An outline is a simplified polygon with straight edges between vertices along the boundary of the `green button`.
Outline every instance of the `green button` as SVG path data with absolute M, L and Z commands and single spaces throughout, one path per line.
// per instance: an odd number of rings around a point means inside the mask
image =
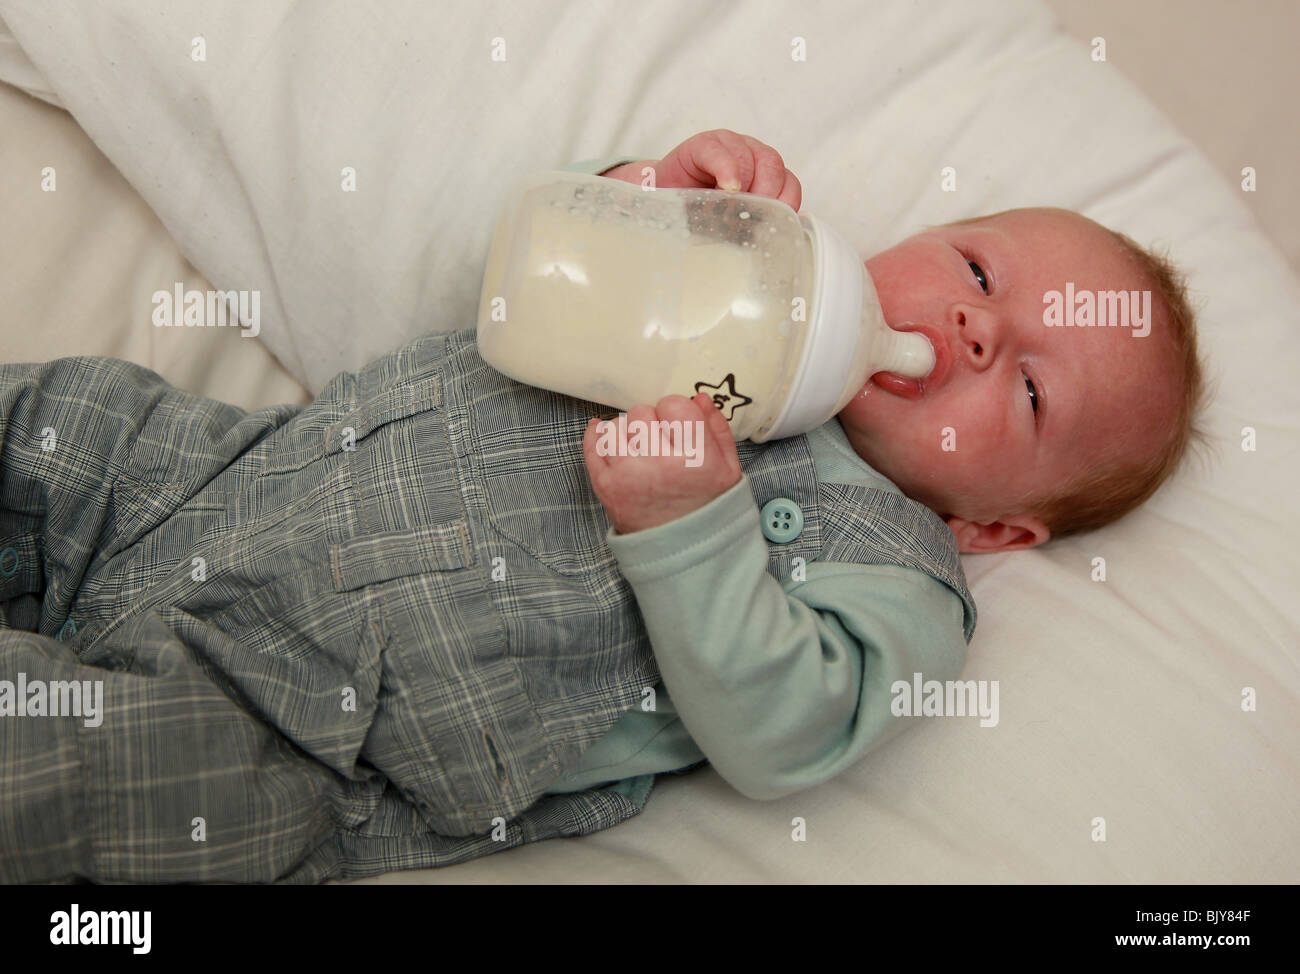
M 768 501 L 760 511 L 760 517 L 763 535 L 770 541 L 777 543 L 787 543 L 794 540 L 800 535 L 804 522 L 803 512 L 797 503 L 787 498 L 781 497 Z

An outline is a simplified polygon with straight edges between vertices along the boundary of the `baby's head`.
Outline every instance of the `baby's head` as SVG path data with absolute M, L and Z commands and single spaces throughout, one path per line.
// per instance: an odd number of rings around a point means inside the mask
M 1193 320 L 1177 270 L 1130 239 L 1067 209 L 1024 208 L 928 229 L 865 261 L 889 324 L 901 330 L 918 330 L 934 343 L 937 361 L 931 376 L 919 381 L 878 374 L 838 416 L 854 449 L 878 471 L 947 520 L 963 552 L 1013 550 L 1109 523 L 1141 504 L 1176 467 L 1190 437 L 1203 437 L 1194 422 L 1204 392 Z M 1139 300 L 1126 308 L 1115 292 L 1135 292 Z

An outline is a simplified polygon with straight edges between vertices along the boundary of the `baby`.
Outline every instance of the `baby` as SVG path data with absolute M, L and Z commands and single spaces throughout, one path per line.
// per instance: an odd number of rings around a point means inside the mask
M 147 368 L 95 356 L 0 367 L 0 754 L 0 880 L 311 882 L 455 863 L 531 841 L 606 829 L 643 809 L 656 775 L 709 764 L 749 798 L 777 798 L 830 779 L 911 723 L 893 704 L 895 684 L 959 676 L 976 616 L 957 553 L 1014 550 L 1109 521 L 1141 502 L 1178 463 L 1201 384 L 1190 317 L 1169 268 L 1122 238 L 1068 211 L 1031 209 L 930 229 L 867 261 L 889 323 L 923 332 L 937 351 L 934 372 L 919 382 L 878 374 L 837 418 L 806 434 L 764 444 L 736 443 L 707 397 L 668 396 L 629 411 L 629 419 L 698 420 L 709 433 L 699 466 L 673 456 L 603 456 L 595 445 L 600 406 L 512 381 L 481 361 L 472 330 L 430 334 L 330 383 L 309 406 L 244 411 L 172 388 Z M 690 138 L 662 160 L 585 169 L 660 186 L 718 186 L 799 202 L 799 184 L 772 148 L 735 132 L 713 131 Z M 1069 324 L 1045 325 L 1049 295 L 1149 290 L 1155 299 L 1121 325 L 1100 326 L 1071 298 Z

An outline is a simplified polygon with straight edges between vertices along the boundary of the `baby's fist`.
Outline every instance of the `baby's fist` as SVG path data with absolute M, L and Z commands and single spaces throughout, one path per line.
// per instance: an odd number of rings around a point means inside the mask
M 676 394 L 661 398 L 657 406 L 639 405 L 626 413 L 626 438 L 621 437 L 617 421 L 592 419 L 584 432 L 584 457 L 594 492 L 606 510 L 615 531 L 624 535 L 663 524 L 695 511 L 731 488 L 741 479 L 742 473 L 734 438 L 726 421 L 707 395 L 700 392 L 693 400 Z
M 744 192 L 781 200 L 797 212 L 801 202 L 801 184 L 793 173 L 785 167 L 781 156 L 775 149 L 751 137 L 722 128 L 694 135 L 672 150 L 655 167 L 656 186 L 667 188 L 717 188 L 730 192 Z

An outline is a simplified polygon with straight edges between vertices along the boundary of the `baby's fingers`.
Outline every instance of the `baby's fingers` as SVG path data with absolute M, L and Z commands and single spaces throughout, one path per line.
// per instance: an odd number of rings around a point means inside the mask
M 783 188 L 777 198 L 784 202 L 797 212 L 801 204 L 802 191 L 800 182 L 790 170 L 786 169 Z
M 752 156 L 753 166 L 753 178 L 747 192 L 765 197 L 780 199 L 789 174 L 779 153 L 773 148 L 752 137 L 741 135 L 743 140 Z
M 738 456 L 735 439 L 728 422 L 706 393 L 701 392 L 694 397 L 694 401 L 703 411 L 705 415 L 704 423 L 708 439 L 707 449 L 715 450 L 722 458 L 731 478 L 731 484 L 738 480 L 742 472 Z
M 604 421 L 597 417 L 593 417 L 589 422 L 584 432 L 583 443 L 584 456 L 589 470 L 594 478 L 596 472 L 609 468 L 609 461 L 598 453 L 596 445 L 600 435 L 599 424 Z
M 742 137 L 726 130 L 714 130 L 693 138 L 685 144 L 680 162 L 685 172 L 703 186 L 707 186 L 711 181 L 716 183 L 717 188 L 730 192 L 748 191 L 754 176 L 754 164 L 751 152 Z

